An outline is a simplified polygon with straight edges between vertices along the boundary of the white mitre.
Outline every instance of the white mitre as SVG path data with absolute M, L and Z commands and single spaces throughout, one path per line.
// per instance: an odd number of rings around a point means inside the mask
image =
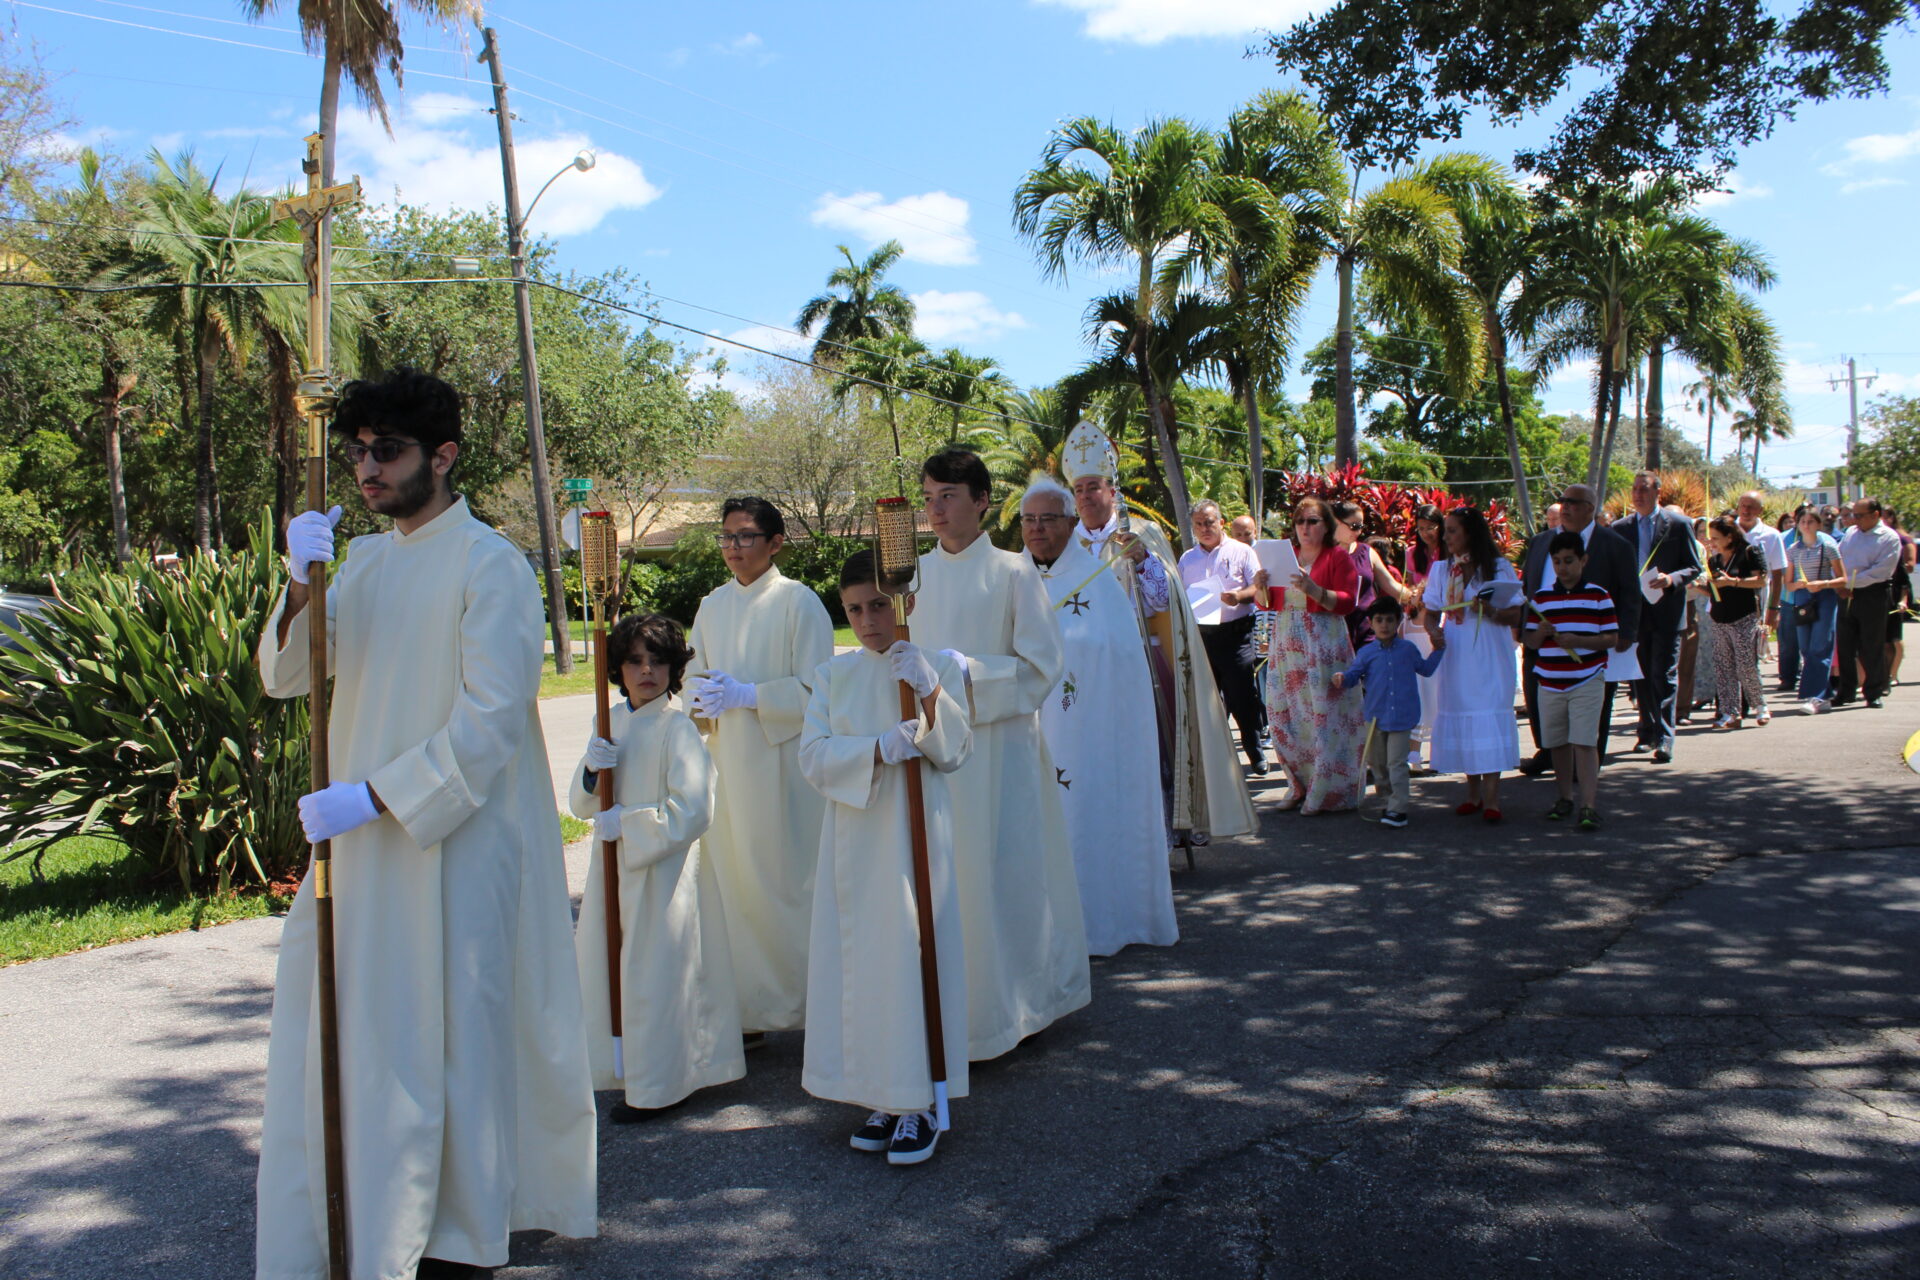
M 1090 421 L 1082 420 L 1069 433 L 1061 449 L 1060 462 L 1063 479 L 1070 486 L 1083 477 L 1097 476 L 1116 484 L 1119 477 L 1119 459 L 1117 451 L 1110 438 Z

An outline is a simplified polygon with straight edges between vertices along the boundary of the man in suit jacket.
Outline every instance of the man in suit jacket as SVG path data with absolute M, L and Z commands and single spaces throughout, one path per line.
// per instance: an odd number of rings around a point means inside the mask
M 1557 532 L 1572 531 L 1586 538 L 1588 560 L 1585 580 L 1607 590 L 1613 598 L 1621 637 L 1619 647 L 1624 650 L 1635 642 L 1643 598 L 1639 590 L 1638 564 L 1628 543 L 1596 518 L 1596 493 L 1583 483 L 1567 486 L 1559 503 L 1560 529 L 1544 528 L 1529 540 L 1523 562 L 1522 581 L 1529 596 L 1554 583 L 1555 575 L 1547 547 Z M 1520 766 L 1523 773 L 1536 776 L 1551 767 L 1551 756 L 1540 747 L 1539 686 L 1534 667 L 1535 649 L 1523 649 L 1523 690 L 1536 750 L 1534 756 Z M 1602 761 L 1606 756 L 1606 727 L 1610 722 L 1613 688 L 1609 683 L 1604 696 L 1600 748 Z
M 1631 491 L 1634 513 L 1615 522 L 1613 528 L 1635 550 L 1635 594 L 1639 594 L 1640 574 L 1651 571 L 1654 575 L 1650 585 L 1663 593 L 1639 611 L 1638 641 L 1642 680 L 1635 682 L 1639 716 L 1636 750 L 1651 749 L 1655 763 L 1670 762 L 1674 743 L 1676 681 L 1680 641 L 1686 620 L 1685 588 L 1703 569 L 1690 520 L 1659 505 L 1659 479 L 1653 472 L 1636 473 Z

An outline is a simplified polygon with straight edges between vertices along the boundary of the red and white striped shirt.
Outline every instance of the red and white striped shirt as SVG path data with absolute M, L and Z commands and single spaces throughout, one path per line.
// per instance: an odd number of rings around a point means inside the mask
M 1583 582 L 1572 588 L 1560 587 L 1557 582 L 1533 595 L 1534 606 L 1559 634 L 1592 636 L 1619 629 L 1615 607 L 1609 592 L 1601 587 Z M 1541 688 L 1565 691 L 1578 686 L 1605 669 L 1606 650 L 1570 650 L 1558 645 L 1546 644 L 1537 649 L 1536 670 Z

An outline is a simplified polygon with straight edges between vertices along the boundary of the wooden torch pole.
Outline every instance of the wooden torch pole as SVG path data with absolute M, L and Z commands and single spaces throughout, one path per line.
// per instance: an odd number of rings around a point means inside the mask
M 597 736 L 606 739 L 611 737 L 607 618 L 617 597 L 618 571 L 617 531 L 609 511 L 585 512 L 581 520 L 582 575 L 584 587 L 593 601 L 592 638 Z M 618 841 L 602 841 L 600 849 L 605 907 L 605 939 L 610 1022 L 615 1076 L 624 1082 L 622 995 L 622 931 Z M 597 772 L 596 789 L 601 812 L 614 806 L 614 770 L 604 769 Z

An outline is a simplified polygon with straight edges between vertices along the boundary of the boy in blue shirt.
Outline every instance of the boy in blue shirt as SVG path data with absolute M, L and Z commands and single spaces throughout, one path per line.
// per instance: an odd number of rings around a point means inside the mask
M 1432 676 L 1444 656 L 1444 641 L 1436 634 L 1432 652 L 1424 657 L 1413 644 L 1398 637 L 1403 615 L 1400 604 L 1392 598 L 1380 597 L 1368 608 L 1368 621 L 1377 643 L 1362 648 L 1346 671 L 1333 675 L 1332 686 L 1336 693 L 1359 681 L 1363 686 L 1363 716 L 1371 723 L 1366 763 L 1378 786 L 1383 778 L 1390 790 L 1387 809 L 1381 819 L 1383 825 L 1399 828 L 1407 826 L 1410 797 L 1408 759 L 1412 732 L 1420 720 L 1420 698 L 1417 677 Z

